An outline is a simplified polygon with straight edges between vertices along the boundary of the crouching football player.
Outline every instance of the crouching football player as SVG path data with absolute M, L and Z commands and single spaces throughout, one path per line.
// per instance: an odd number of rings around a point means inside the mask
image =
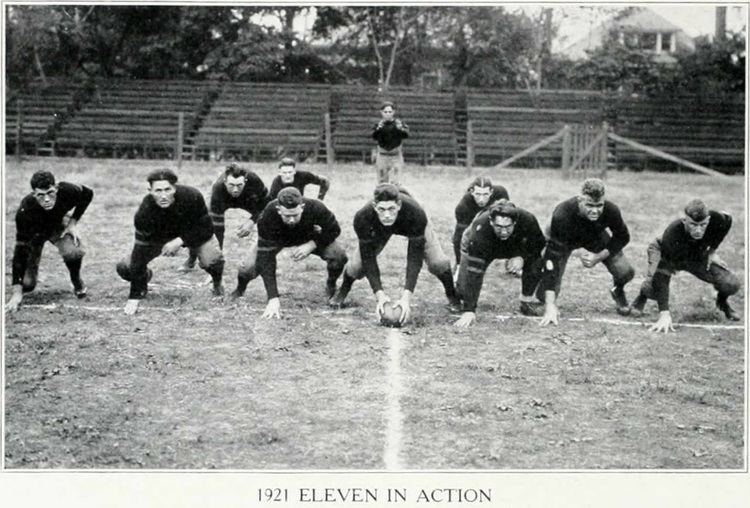
M 293 261 L 301 261 L 312 253 L 326 261 L 328 274 L 326 286 L 326 294 L 329 298 L 335 293 L 337 280 L 341 274 L 347 261 L 346 253 L 337 240 L 341 230 L 333 213 L 319 200 L 304 198 L 295 187 L 287 187 L 280 191 L 277 198 L 269 203 L 258 220 L 258 239 L 251 249 L 248 259 L 243 263 L 239 271 L 237 287 L 231 295 L 236 298 L 243 295 L 249 283 L 259 275 L 263 280 L 268 300 L 263 318 L 280 317 L 280 305 L 276 277 L 276 256 L 283 248 L 291 248 Z
M 741 318 L 729 303 L 728 298 L 740 290 L 740 280 L 715 253 L 732 226 L 732 218 L 729 214 L 708 209 L 703 201 L 696 199 L 689 202 L 684 209 L 682 218 L 672 222 L 661 235 L 650 244 L 647 252 L 649 268 L 647 277 L 642 284 L 639 296 L 632 303 L 632 315 L 642 316 L 647 299 L 655 299 L 658 303 L 660 315 L 656 323 L 650 327 L 651 331 L 663 332 L 674 331 L 669 305 L 669 286 L 672 275 L 681 270 L 687 271 L 703 281 L 713 285 L 717 292 L 716 306 L 729 320 L 736 321 Z
M 309 184 L 318 185 L 319 189 L 317 199 L 323 201 L 330 187 L 330 181 L 326 177 L 307 171 L 297 170 L 295 160 L 286 156 L 279 162 L 279 173 L 272 182 L 269 193 L 269 201 L 277 198 L 280 191 L 284 188 L 289 187 L 293 187 L 299 190 L 300 194 L 304 195 L 305 187 Z
M 501 200 L 486 211 L 480 213 L 466 230 L 462 239 L 462 251 L 458 274 L 457 290 L 463 302 L 462 315 L 454 324 L 459 327 L 467 327 L 475 321 L 475 311 L 485 272 L 487 268 L 493 260 L 521 257 L 524 267 L 521 280 L 520 312 L 528 317 L 541 315 L 535 304 L 536 300 L 534 293 L 540 278 L 541 257 L 546 241 L 537 220 L 534 215 L 506 200 Z
M 558 323 L 558 310 L 556 304 L 567 262 L 573 250 L 583 247 L 587 252 L 581 256 L 582 265 L 589 270 L 601 262 L 613 277 L 613 286 L 609 291 L 616 304 L 616 309 L 619 314 L 626 315 L 630 312 L 624 289 L 625 285 L 633 279 L 635 271 L 621 250 L 630 242 L 629 230 L 622 217 L 619 207 L 611 201 L 605 199 L 605 185 L 600 179 L 590 178 L 583 182 L 580 195 L 571 198 L 557 205 L 552 216 L 542 271 L 542 278 L 537 293 L 539 299 L 545 302 L 545 312 L 540 324 Z
M 504 199 L 508 200 L 509 196 L 507 190 L 502 185 L 493 185 L 491 180 L 487 177 L 477 177 L 472 182 L 467 191 L 462 197 L 455 209 L 456 224 L 452 240 L 455 258 L 457 267 L 460 263 L 461 253 L 461 242 L 463 233 L 479 213 L 487 209 L 499 200 Z
M 243 238 L 250 236 L 253 231 L 259 215 L 269 201 L 268 190 L 259 176 L 252 171 L 245 169 L 234 163 L 230 163 L 212 186 L 209 211 L 213 226 L 214 233 L 222 250 L 225 232 L 225 213 L 227 209 L 234 208 L 243 209 L 251 216 L 236 229 L 236 237 Z M 190 249 L 188 257 L 180 271 L 189 271 L 194 268 L 198 253 Z
M 129 298 L 124 311 L 129 315 L 135 314 L 138 309 L 140 301 L 146 296 L 148 282 L 152 274 L 147 264 L 159 255 L 174 256 L 184 246 L 197 252 L 200 267 L 210 274 L 213 284 L 213 294 L 217 296 L 223 294 L 222 279 L 224 259 L 214 234 L 211 220 L 202 194 L 196 188 L 177 184 L 178 176 L 169 169 L 157 169 L 148 174 L 149 192 L 144 198 L 135 215 L 135 243 L 131 255 L 118 263 L 116 269 L 121 278 L 131 283 Z
M 452 308 L 460 310 L 460 301 L 456 293 L 451 273 L 450 262 L 440 245 L 424 210 L 409 194 L 390 183 L 382 183 L 375 188 L 373 200 L 358 211 L 355 215 L 353 223 L 355 232 L 358 238 L 358 245 L 346 266 L 341 286 L 336 294 L 329 302 L 334 309 L 342 306 L 355 280 L 366 276 L 377 300 L 376 313 L 379 317 L 382 313 L 384 304 L 390 301 L 382 286 L 377 257 L 393 234 L 408 237 L 407 262 L 405 283 L 402 295 L 396 305 L 401 308 L 400 323 L 409 318 L 411 297 L 416 285 L 423 261 L 427 262 L 429 271 L 438 278 L 444 287 L 445 293 Z
M 23 199 L 16 214 L 16 241 L 12 262 L 12 295 L 7 305 L 7 310 L 13 312 L 17 310 L 23 299 L 23 293 L 31 292 L 36 286 L 40 261 L 44 245 L 48 241 L 56 246 L 68 270 L 75 295 L 79 298 L 85 298 L 87 291 L 80 274 L 84 251 L 77 229 L 77 224 L 89 205 L 93 197 L 93 191 L 84 185 L 77 185 L 65 182 L 56 183 L 54 175 L 47 171 L 36 171 L 30 181 L 32 192 Z

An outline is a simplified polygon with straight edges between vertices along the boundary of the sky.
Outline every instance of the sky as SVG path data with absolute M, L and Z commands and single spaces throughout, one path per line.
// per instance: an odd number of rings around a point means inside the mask
M 642 4 L 683 29 L 689 35 L 693 37 L 700 35 L 713 34 L 715 21 L 715 4 L 659 3 Z M 591 22 L 573 17 L 565 20 L 560 30 L 560 34 L 566 38 L 568 44 L 580 38 Z M 727 13 L 727 26 L 729 30 L 739 31 L 745 26 L 747 19 L 747 5 L 735 5 L 727 4 L 729 7 Z M 295 21 L 295 28 L 300 33 L 305 33 L 309 31 L 315 18 L 314 12 L 310 12 L 307 16 L 299 16 Z M 534 11 L 540 7 L 535 4 L 528 4 L 528 7 L 516 6 L 528 11 Z M 557 7 L 563 7 L 559 3 Z M 629 4 L 618 4 L 624 6 Z

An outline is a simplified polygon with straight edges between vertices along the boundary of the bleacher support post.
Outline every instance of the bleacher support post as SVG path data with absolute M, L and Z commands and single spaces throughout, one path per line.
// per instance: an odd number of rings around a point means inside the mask
M 177 169 L 181 168 L 182 161 L 183 155 L 183 144 L 184 122 L 184 113 L 179 111 L 178 116 L 178 123 L 177 134 L 176 147 L 175 158 L 177 161 Z
M 467 168 L 472 168 L 474 164 L 474 150 L 473 127 L 473 123 L 472 119 L 467 121 L 466 144 L 466 164 Z
M 601 178 L 606 178 L 607 174 L 608 158 L 608 137 L 609 127 L 606 121 L 602 123 L 602 132 L 603 136 L 600 147 L 600 155 L 599 159 L 600 165 L 600 172 Z
M 16 133 L 16 158 L 19 163 L 22 161 L 22 142 L 23 120 L 23 100 L 18 98 L 17 103 L 17 108 L 18 112 L 17 116 Z
M 563 174 L 564 178 L 570 178 L 571 174 L 571 137 L 570 126 L 566 124 L 563 128 L 562 148 L 561 167 Z
M 326 155 L 326 161 L 329 166 L 333 165 L 335 160 L 335 155 L 333 149 L 332 137 L 331 130 L 331 126 L 330 113 L 326 112 L 324 115 L 325 137 Z

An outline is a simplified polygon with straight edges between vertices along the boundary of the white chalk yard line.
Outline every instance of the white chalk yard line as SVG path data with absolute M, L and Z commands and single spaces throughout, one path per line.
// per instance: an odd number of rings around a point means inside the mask
M 573 317 L 569 318 L 560 318 L 560 321 L 600 323 L 633 326 L 645 327 L 653 325 L 656 322 L 636 321 L 624 320 L 608 318 L 594 318 Z M 729 325 L 715 324 L 717 325 L 694 323 L 673 323 L 674 328 L 692 328 L 703 329 L 742 330 L 746 329 L 744 325 Z M 521 319 L 539 321 L 540 317 L 527 316 L 521 315 L 496 315 L 495 319 L 502 321 L 513 319 Z
M 401 341 L 403 337 L 399 329 L 391 328 L 387 335 L 387 345 L 389 354 L 386 372 L 387 377 L 386 418 L 386 431 L 384 453 L 385 470 L 401 470 L 401 449 L 403 416 L 401 411 L 400 400 L 402 391 L 400 370 L 401 348 Z

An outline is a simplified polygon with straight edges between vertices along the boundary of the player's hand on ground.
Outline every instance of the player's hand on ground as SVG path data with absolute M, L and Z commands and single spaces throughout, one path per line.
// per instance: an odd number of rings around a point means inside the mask
M 182 239 L 178 237 L 165 244 L 162 248 L 161 254 L 168 257 L 175 256 L 179 251 L 183 244 Z
M 388 296 L 383 290 L 378 290 L 375 295 L 377 300 L 376 307 L 376 315 L 379 320 L 382 315 L 385 303 L 390 302 L 390 298 Z
M 271 298 L 268 302 L 265 310 L 263 314 L 263 318 L 268 319 L 275 318 L 280 320 L 280 302 L 278 298 Z
M 558 325 L 559 315 L 559 311 L 556 305 L 546 305 L 545 310 L 540 322 L 540 326 L 546 326 L 550 324 Z
M 22 296 L 20 295 L 13 294 L 10 299 L 7 303 L 5 309 L 8 313 L 13 313 L 17 311 L 20 305 L 22 300 Z
M 658 319 L 649 329 L 649 331 L 656 332 L 661 332 L 666 333 L 675 331 L 672 320 L 670 311 L 661 311 Z
M 507 272 L 515 276 L 521 276 L 523 268 L 523 258 L 519 256 L 508 259 L 506 263 L 506 268 Z
M 315 249 L 316 245 L 312 240 L 306 243 L 293 248 L 291 251 L 291 256 L 294 261 L 300 261 L 304 259 L 312 253 Z
M 601 261 L 600 257 L 597 254 L 589 252 L 583 252 L 580 257 L 582 265 L 587 268 L 592 268 Z
M 62 234 L 63 237 L 67 235 L 70 236 L 75 246 L 80 246 L 80 238 L 77 227 L 75 222 L 71 220 L 71 222 L 67 225 Z
M 134 315 L 137 311 L 139 307 L 140 300 L 136 299 L 131 299 L 127 301 L 127 302 L 124 309 L 124 313 L 127 315 Z
M 236 233 L 239 238 L 244 238 L 252 235 L 255 225 L 255 223 L 251 220 L 250 220 L 238 226 Z
M 468 328 L 476 319 L 476 314 L 473 312 L 464 312 L 458 320 L 453 325 L 460 328 Z

